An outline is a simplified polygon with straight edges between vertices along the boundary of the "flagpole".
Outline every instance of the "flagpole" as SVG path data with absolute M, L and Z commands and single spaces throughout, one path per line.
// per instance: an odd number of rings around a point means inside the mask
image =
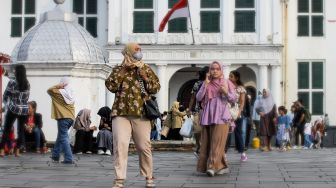
M 194 46 L 195 42 L 194 36 L 192 23 L 190 10 L 189 3 L 189 1 L 187 0 L 187 4 L 188 8 L 189 16 L 190 23 L 192 36 L 193 43 L 192 43 Z

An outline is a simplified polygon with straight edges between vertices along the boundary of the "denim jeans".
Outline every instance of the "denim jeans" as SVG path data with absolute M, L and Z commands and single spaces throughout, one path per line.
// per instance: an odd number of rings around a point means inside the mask
M 305 134 L 304 137 L 304 146 L 306 147 L 310 147 L 310 146 L 312 143 L 311 135 Z
M 72 162 L 73 160 L 73 158 L 72 153 L 69 141 L 68 130 L 72 125 L 73 124 L 73 120 L 69 118 L 65 118 L 63 119 L 59 119 L 57 120 L 58 132 L 57 137 L 53 150 L 52 154 L 52 158 L 56 160 L 59 160 L 61 151 L 64 152 L 64 162 Z
M 246 134 L 247 118 L 243 116 L 242 117 L 237 119 L 235 122 L 236 126 L 234 132 L 235 136 L 236 148 L 240 154 L 244 152 L 245 144 Z
M 35 143 L 36 149 L 38 148 L 42 148 L 41 143 L 41 128 L 35 126 L 33 130 L 34 137 L 35 139 Z

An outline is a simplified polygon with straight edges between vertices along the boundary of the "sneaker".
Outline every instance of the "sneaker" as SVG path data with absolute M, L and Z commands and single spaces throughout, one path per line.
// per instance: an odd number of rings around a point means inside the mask
M 240 161 L 242 162 L 246 162 L 248 159 L 246 154 L 241 154 L 241 158 Z
M 62 164 L 75 164 L 75 162 L 73 161 L 61 161 Z
M 151 178 L 146 178 L 146 188 L 154 188 L 156 186 L 154 182 L 154 178 L 153 177 Z
M 215 171 L 211 169 L 208 169 L 206 172 L 207 175 L 211 177 L 213 177 L 215 175 Z
M 193 152 L 194 156 L 198 159 L 199 159 L 199 154 L 197 152 Z
M 124 186 L 124 180 L 120 179 L 119 180 L 115 180 L 114 182 L 114 186 L 111 188 L 123 188 Z
M 111 151 L 107 149 L 105 153 L 105 154 L 110 156 L 111 155 Z
M 59 158 L 54 157 L 50 156 L 51 159 L 53 163 L 59 163 Z
M 229 169 L 230 168 L 224 168 L 220 170 L 215 173 L 216 175 L 220 175 L 227 174 L 230 172 Z
M 87 151 L 86 154 L 92 154 L 92 152 L 91 151 Z
M 80 155 L 84 154 L 82 152 L 78 152 L 74 154 Z
M 312 149 L 314 145 L 312 142 L 311 145 L 310 144 L 309 149 Z
M 97 154 L 102 155 L 104 154 L 104 151 L 102 150 L 98 150 Z

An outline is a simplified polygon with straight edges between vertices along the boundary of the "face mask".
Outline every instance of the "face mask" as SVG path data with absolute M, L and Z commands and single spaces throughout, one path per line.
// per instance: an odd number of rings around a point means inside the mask
M 143 55 L 139 50 L 138 53 L 137 51 L 134 55 L 133 53 L 134 60 L 135 58 L 138 62 L 139 61 L 142 59 Z

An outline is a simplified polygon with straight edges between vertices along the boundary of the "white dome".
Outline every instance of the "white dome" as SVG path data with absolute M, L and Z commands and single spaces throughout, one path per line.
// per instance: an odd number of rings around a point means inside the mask
M 44 13 L 41 17 L 39 24 L 30 29 L 19 42 L 16 46 L 12 54 L 12 63 L 32 63 L 36 62 L 41 63 L 47 62 L 52 63 L 66 62 L 85 63 L 105 63 L 101 47 L 97 43 L 93 37 L 80 25 L 77 22 L 78 19 L 76 15 L 72 13 L 65 13 L 56 6 L 55 10 Z

